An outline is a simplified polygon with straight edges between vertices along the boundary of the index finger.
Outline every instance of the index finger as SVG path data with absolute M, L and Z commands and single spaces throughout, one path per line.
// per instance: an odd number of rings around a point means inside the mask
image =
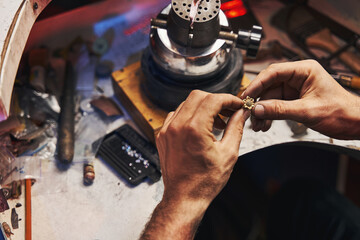
M 234 112 L 240 109 L 243 105 L 243 99 L 242 101 L 239 97 L 229 94 L 222 94 L 217 93 L 213 94 L 210 94 L 204 98 L 197 111 L 199 114 L 204 116 L 207 115 L 212 117 L 216 117 L 220 112 L 229 111 L 234 111 Z
M 208 94 L 203 100 L 197 110 L 194 116 L 194 120 L 202 123 L 203 124 L 208 124 L 208 129 L 212 130 L 214 119 L 221 111 L 225 109 L 235 111 L 239 110 L 243 105 L 243 101 L 239 98 L 233 95 L 229 94 Z
M 315 61 L 304 60 L 304 61 L 291 62 L 274 64 L 271 65 L 260 73 L 250 84 L 241 96 L 249 96 L 253 98 L 258 98 L 264 92 L 270 88 L 274 87 L 286 82 L 289 86 L 299 91 L 301 90 L 303 84 L 306 80 L 310 74 L 312 66 Z

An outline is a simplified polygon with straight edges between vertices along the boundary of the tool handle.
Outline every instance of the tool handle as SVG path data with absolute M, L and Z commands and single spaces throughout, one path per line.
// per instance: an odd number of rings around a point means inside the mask
M 360 90 L 360 77 L 356 77 L 358 76 L 354 77 L 353 78 L 351 82 L 351 87 L 355 89 Z
M 25 222 L 25 239 L 27 240 L 31 240 L 32 238 L 32 225 L 31 202 L 31 186 L 32 184 L 31 179 L 26 179 L 25 182 Z
M 330 30 L 326 28 L 325 28 L 320 31 L 310 36 L 306 39 L 306 43 L 308 47 L 312 47 L 317 48 L 333 53 L 340 49 L 340 47 L 332 38 Z M 353 53 L 348 51 L 345 51 L 339 55 L 339 59 L 352 70 L 358 74 L 360 74 L 360 57 Z
M 66 76 L 64 85 L 63 94 L 61 100 L 61 111 L 60 115 L 58 133 L 58 137 L 57 156 L 58 160 L 64 163 L 71 163 L 73 159 L 74 153 L 74 118 L 75 112 L 74 114 L 75 103 L 74 99 L 75 85 L 75 77 L 73 68 L 70 62 L 67 62 L 66 67 Z
M 332 75 L 333 78 L 337 81 L 343 86 L 357 90 L 360 90 L 360 77 L 358 76 L 353 76 L 345 75 L 339 74 L 341 75 Z

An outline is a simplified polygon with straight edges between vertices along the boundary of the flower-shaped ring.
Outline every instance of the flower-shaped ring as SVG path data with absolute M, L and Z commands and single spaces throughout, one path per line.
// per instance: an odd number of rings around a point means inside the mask
M 248 95 L 244 100 L 243 98 L 244 103 L 243 107 L 250 110 L 254 107 L 254 102 L 255 102 L 253 98 L 250 98 Z

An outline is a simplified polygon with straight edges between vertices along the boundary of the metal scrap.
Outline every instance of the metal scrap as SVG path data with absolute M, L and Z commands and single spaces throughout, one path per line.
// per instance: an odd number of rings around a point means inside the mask
M 0 189 L 0 212 L 3 212 L 9 209 L 9 206 L 7 202 L 7 199 L 4 193 L 3 189 Z
M 11 224 L 13 229 L 18 229 L 19 227 L 19 223 L 18 225 L 19 220 L 18 215 L 15 208 L 12 208 L 11 217 Z

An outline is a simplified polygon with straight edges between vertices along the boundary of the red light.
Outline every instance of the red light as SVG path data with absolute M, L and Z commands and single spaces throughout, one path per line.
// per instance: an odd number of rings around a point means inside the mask
M 247 12 L 246 8 L 238 8 L 240 9 L 236 9 L 230 10 L 225 12 L 226 17 L 229 18 L 234 18 L 242 16 L 246 14 Z
M 246 14 L 247 12 L 247 10 L 242 1 L 243 0 L 231 0 L 233 1 L 226 2 L 222 4 L 221 3 L 221 8 L 224 12 L 227 18 L 234 18 L 242 16 Z
M 244 5 L 242 1 L 243 0 L 231 0 L 233 1 L 226 2 L 221 4 L 221 9 L 224 11 L 228 10 L 232 10 L 232 9 L 240 7 L 244 7 Z

